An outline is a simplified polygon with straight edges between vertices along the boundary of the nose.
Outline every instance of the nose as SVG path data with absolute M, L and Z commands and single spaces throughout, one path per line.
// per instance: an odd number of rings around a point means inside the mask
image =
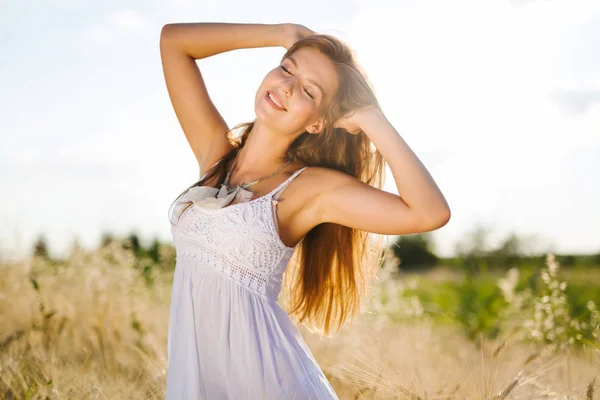
M 284 80 L 280 85 L 280 87 L 285 95 L 289 97 L 292 92 L 290 80 Z
M 294 93 L 294 84 L 297 80 L 295 76 L 291 76 L 281 81 L 280 87 L 287 97 Z

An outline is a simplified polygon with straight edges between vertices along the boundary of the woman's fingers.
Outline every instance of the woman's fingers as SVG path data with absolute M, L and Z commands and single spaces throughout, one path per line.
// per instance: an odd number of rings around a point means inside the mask
M 286 35 L 287 37 L 285 46 L 287 50 L 296 42 L 306 37 L 317 33 L 303 25 L 299 24 L 286 24 Z

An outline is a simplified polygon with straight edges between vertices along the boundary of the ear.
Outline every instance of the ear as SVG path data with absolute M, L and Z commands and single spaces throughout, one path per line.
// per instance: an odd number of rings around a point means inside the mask
M 318 120 L 306 127 L 306 131 L 311 134 L 317 134 L 321 132 L 322 132 L 323 128 L 324 128 L 325 122 L 323 117 L 320 117 Z

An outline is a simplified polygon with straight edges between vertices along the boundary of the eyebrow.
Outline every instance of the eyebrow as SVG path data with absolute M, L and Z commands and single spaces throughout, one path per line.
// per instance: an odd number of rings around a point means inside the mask
M 325 90 L 315 81 L 313 79 L 307 78 L 308 81 L 318 87 L 318 88 L 321 92 L 322 97 L 325 97 Z M 298 68 L 298 66 L 297 61 L 291 56 L 286 57 L 293 63 L 296 68 Z

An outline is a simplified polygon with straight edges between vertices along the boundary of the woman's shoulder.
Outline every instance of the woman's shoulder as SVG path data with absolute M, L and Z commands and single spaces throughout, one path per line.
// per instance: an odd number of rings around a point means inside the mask
M 298 186 L 304 186 L 308 184 L 314 184 L 320 181 L 326 180 L 328 175 L 329 175 L 329 171 L 333 171 L 332 169 L 316 166 L 312 166 L 301 163 L 293 163 L 295 164 L 290 164 L 289 169 L 287 172 L 287 176 L 290 177 L 295 174 L 297 175 L 295 179 L 299 182 L 303 182 Z
M 329 168 L 318 166 L 311 166 L 298 163 L 290 171 L 290 176 L 296 172 L 302 170 L 302 172 L 297 175 L 294 181 L 297 181 L 295 185 L 298 191 L 303 193 L 303 197 L 306 202 L 314 200 L 319 194 L 332 187 L 338 185 L 348 178 L 352 179 L 352 177 L 339 171 Z
M 295 231 L 299 232 L 296 242 L 315 226 L 318 224 L 320 214 L 319 199 L 320 195 L 325 189 L 328 180 L 327 176 L 330 169 L 316 166 L 311 166 L 300 163 L 289 164 L 289 169 L 286 174 L 289 179 L 292 175 L 296 174 L 295 178 L 288 185 L 281 195 L 279 208 L 280 228 L 284 230 L 286 226 L 292 226 Z
M 314 185 L 318 180 L 319 171 L 324 168 L 308 165 L 301 163 L 290 163 L 285 170 L 285 177 L 288 179 L 295 175 L 293 181 L 293 185 L 289 185 L 291 190 L 288 191 L 298 193 L 302 193 L 305 200 L 311 196 L 311 193 L 315 193 Z
M 287 198 L 292 200 L 287 205 L 290 211 L 290 215 L 294 215 L 294 222 L 302 232 L 306 233 L 315 226 L 321 223 L 322 216 L 324 211 L 323 200 L 323 195 L 327 192 L 348 182 L 355 179 L 351 176 L 340 171 L 326 167 L 316 166 L 310 166 L 297 164 L 291 172 L 304 168 L 304 169 L 294 180 L 293 184 L 286 191 Z

